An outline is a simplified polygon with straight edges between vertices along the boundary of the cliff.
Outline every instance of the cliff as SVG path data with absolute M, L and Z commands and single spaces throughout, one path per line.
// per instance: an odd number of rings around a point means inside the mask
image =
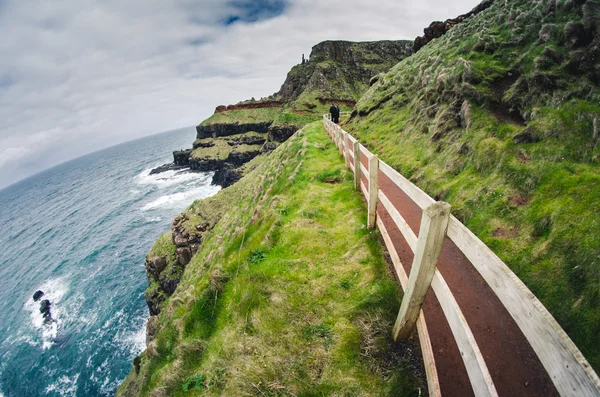
M 151 285 L 160 284 L 172 289 L 172 275 L 182 272 L 183 276 L 171 296 L 158 296 L 147 326 L 147 350 L 134 360 L 134 368 L 117 392 L 117 396 L 176 396 L 185 394 L 223 396 L 258 395 L 416 395 L 426 388 L 418 347 L 413 342 L 403 345 L 393 344 L 390 336 L 399 304 L 397 286 L 389 275 L 386 262 L 376 235 L 365 228 L 364 206 L 336 149 L 324 131 L 320 121 L 304 128 L 275 150 L 240 181 L 210 198 L 196 202 L 173 221 L 172 232 L 164 234 L 149 253 L 146 264 Z
M 360 96 L 368 87 L 370 79 L 379 73 L 387 70 L 399 61 L 412 53 L 412 41 L 349 42 L 345 41 L 326 41 L 314 46 L 308 61 L 293 67 L 279 91 L 268 98 L 247 100 L 234 105 L 217 105 L 214 115 L 197 126 L 197 138 L 191 151 L 179 151 L 174 153 L 174 164 L 202 171 L 217 171 L 212 182 L 227 187 L 239 180 L 247 168 L 239 168 L 255 157 L 271 151 L 304 125 L 319 118 L 329 107 L 330 101 L 335 101 L 345 110 L 351 109 Z
M 357 103 L 351 122 L 344 126 L 384 160 L 406 175 L 433 197 L 452 203 L 453 213 L 502 258 L 554 315 L 596 370 L 600 370 L 600 348 L 594 338 L 600 331 L 600 261 L 600 224 L 596 221 L 600 208 L 600 157 L 598 121 L 600 112 L 600 1 L 541 1 L 509 0 L 495 2 L 430 42 L 379 78 Z

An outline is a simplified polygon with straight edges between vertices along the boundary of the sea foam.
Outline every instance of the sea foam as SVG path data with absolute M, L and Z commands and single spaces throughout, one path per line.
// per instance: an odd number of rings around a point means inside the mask
M 51 347 L 54 339 L 58 336 L 58 329 L 61 319 L 60 303 L 67 291 L 69 284 L 65 277 L 46 280 L 38 289 L 44 292 L 42 299 L 48 299 L 51 303 L 51 311 L 52 317 L 55 321 L 50 325 L 45 325 L 43 316 L 40 310 L 40 301 L 34 302 L 32 298 L 33 292 L 29 294 L 23 308 L 30 313 L 31 324 L 34 329 L 41 330 L 41 340 L 43 349 L 47 349 Z

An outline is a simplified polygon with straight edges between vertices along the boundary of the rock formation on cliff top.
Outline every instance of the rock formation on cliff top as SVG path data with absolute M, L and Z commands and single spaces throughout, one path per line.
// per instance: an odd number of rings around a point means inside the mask
M 237 181 L 242 175 L 240 167 L 260 154 L 269 152 L 285 141 L 296 131 L 307 123 L 318 119 L 329 108 L 329 102 L 334 101 L 347 110 L 351 109 L 369 85 L 370 80 L 376 75 L 387 70 L 412 53 L 412 41 L 382 41 L 368 42 L 326 41 L 313 46 L 309 60 L 293 67 L 279 91 L 268 98 L 247 100 L 234 105 L 218 105 L 213 115 L 197 126 L 197 138 L 191 150 L 174 152 L 174 164 L 157 168 L 154 172 L 186 166 L 199 171 L 217 171 L 212 183 L 226 187 Z

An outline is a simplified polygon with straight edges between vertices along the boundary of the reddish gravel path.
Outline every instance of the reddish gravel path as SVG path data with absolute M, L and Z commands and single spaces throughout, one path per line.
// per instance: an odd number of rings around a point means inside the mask
M 446 237 L 438 263 L 438 268 L 459 305 L 479 347 L 499 395 L 509 397 L 550 397 L 559 395 L 545 369 L 515 322 L 500 301 L 470 262 L 451 240 Z M 473 392 L 460 352 L 434 292 L 430 289 L 424 303 L 423 309 L 435 359 L 442 396 L 472 396 Z M 421 209 L 380 170 L 379 175 L 379 187 L 406 221 L 414 233 L 418 235 L 422 213 Z M 414 254 L 383 205 L 378 204 L 377 213 L 386 228 L 405 270 L 409 274 Z M 366 156 L 361 153 L 361 163 L 368 170 L 368 162 Z M 362 182 L 368 187 L 367 177 L 361 175 Z

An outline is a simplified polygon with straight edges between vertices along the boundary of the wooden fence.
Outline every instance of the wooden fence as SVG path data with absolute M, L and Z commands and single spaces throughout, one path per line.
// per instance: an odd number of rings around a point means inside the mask
M 463 361 L 473 393 L 477 396 L 495 396 L 500 394 L 488 368 L 494 357 L 484 357 L 461 309 L 447 283 L 437 267 L 442 241 L 449 238 L 481 276 L 508 312 L 541 362 L 558 393 L 564 396 L 600 396 L 600 380 L 583 355 L 548 311 L 516 275 L 481 241 L 465 226 L 450 214 L 450 205 L 436 201 L 368 150 L 338 125 L 331 122 L 329 115 L 323 115 L 324 127 L 345 159 L 346 166 L 354 173 L 354 186 L 364 194 L 368 207 L 368 227 L 377 226 L 382 235 L 404 292 L 404 296 L 394 329 L 394 339 L 407 338 L 416 325 L 422 352 L 430 396 L 442 396 L 438 376 L 439 369 L 436 365 L 436 355 L 432 348 L 422 306 L 426 294 L 431 287 L 446 319 Z M 401 212 L 378 186 L 380 177 L 386 177 L 423 211 L 418 236 L 411 228 Z M 384 209 L 401 233 L 403 238 L 414 254 L 412 265 L 408 273 L 398 255 L 393 241 L 379 214 Z M 341 116 L 348 116 L 350 112 L 343 112 Z

